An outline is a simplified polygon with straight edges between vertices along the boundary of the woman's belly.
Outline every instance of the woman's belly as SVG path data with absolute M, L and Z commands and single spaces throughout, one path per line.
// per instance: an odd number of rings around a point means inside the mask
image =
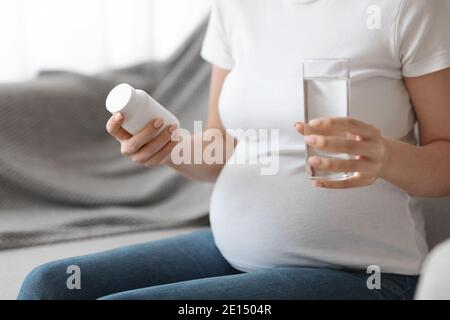
M 280 153 L 280 169 L 277 175 L 262 176 L 260 165 L 240 164 L 230 164 L 225 166 L 216 184 L 211 201 L 211 222 L 217 246 L 225 257 L 235 268 L 245 271 L 278 266 L 306 266 L 366 269 L 369 265 L 379 265 L 383 272 L 410 274 L 418 274 L 421 262 L 427 251 L 421 214 L 409 205 L 410 199 L 407 194 L 396 187 L 381 180 L 369 187 L 356 189 L 334 190 L 313 188 L 304 171 L 304 157 L 302 152 L 287 154 Z

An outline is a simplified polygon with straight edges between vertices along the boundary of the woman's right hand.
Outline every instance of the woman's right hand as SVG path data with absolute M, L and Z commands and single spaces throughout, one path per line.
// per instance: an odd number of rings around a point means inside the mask
M 124 117 L 120 112 L 112 116 L 107 123 L 106 128 L 109 134 L 118 140 L 121 145 L 121 153 L 125 156 L 130 157 L 134 162 L 148 167 L 152 167 L 167 164 L 173 149 L 178 143 L 178 141 L 173 141 L 172 136 L 174 132 L 178 127 L 174 124 L 167 127 L 162 132 L 158 134 L 161 128 L 165 125 L 164 120 L 160 118 L 154 119 L 143 129 L 137 134 L 133 136 L 122 127 L 124 121 Z

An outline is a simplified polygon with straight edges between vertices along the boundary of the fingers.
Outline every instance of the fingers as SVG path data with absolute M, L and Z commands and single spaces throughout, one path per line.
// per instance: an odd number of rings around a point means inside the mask
M 309 122 L 308 126 L 313 130 L 317 130 L 320 134 L 327 135 L 336 135 L 339 133 L 346 133 L 346 132 L 354 134 L 358 136 L 363 140 L 371 140 L 380 136 L 380 131 L 376 128 L 371 125 L 355 119 L 351 118 L 319 118 L 313 120 Z
M 134 155 L 145 145 L 146 145 L 154 139 L 164 124 L 163 119 L 157 118 L 149 123 L 147 126 L 138 133 L 122 144 L 122 154 L 128 156 Z
M 371 158 L 376 158 L 380 151 L 369 142 L 365 141 L 352 140 L 344 138 L 338 137 L 330 137 L 314 135 L 310 135 L 305 137 L 305 143 L 311 147 L 320 150 L 328 152 L 337 153 L 343 153 L 353 155 L 358 155 Z
M 174 147 L 178 144 L 178 140 L 172 142 L 172 136 L 177 128 L 177 125 L 172 125 L 161 132 L 160 131 L 164 124 L 164 120 L 160 118 L 155 119 L 151 122 L 140 132 L 133 136 L 122 127 L 124 120 L 124 116 L 120 113 L 119 113 L 112 116 L 108 121 L 106 126 L 107 132 L 121 142 L 122 150 L 121 148 L 122 155 L 131 156 L 135 162 L 148 166 L 155 166 L 163 163 L 171 153 Z
M 354 188 L 365 187 L 373 184 L 377 179 L 371 176 L 358 172 L 353 176 L 345 180 L 339 181 L 318 180 L 314 182 L 314 186 L 317 187 L 331 189 L 343 189 Z
M 173 141 L 167 144 L 151 158 L 145 163 L 145 166 L 149 167 L 156 166 L 163 164 L 171 155 L 172 149 L 176 146 L 178 142 L 177 141 Z
M 317 171 L 334 172 L 355 172 L 354 176 L 342 181 L 315 180 L 314 186 L 333 189 L 339 189 L 363 187 L 373 184 L 377 179 L 385 161 L 386 147 L 380 131 L 371 125 L 351 118 L 320 118 L 311 121 L 307 124 L 300 122 L 295 125 L 296 130 L 301 134 L 305 136 L 305 143 L 311 148 L 336 154 L 346 154 L 355 155 L 354 159 L 347 160 L 335 158 L 329 158 L 316 156 L 312 157 L 308 160 L 308 164 Z
M 338 173 L 343 172 L 355 172 L 372 173 L 376 172 L 379 168 L 376 162 L 365 159 L 344 160 L 340 159 L 332 158 L 326 158 L 314 156 L 309 159 L 308 162 L 316 171 L 334 172 Z
M 111 136 L 115 137 L 118 141 L 122 141 L 130 139 L 133 136 L 121 127 L 124 121 L 124 116 L 120 113 L 113 115 L 108 121 L 106 127 L 107 131 Z
M 316 128 L 312 127 L 309 125 L 302 122 L 297 122 L 294 126 L 299 133 L 304 136 L 311 135 L 321 135 L 328 136 L 332 135 L 333 136 L 346 137 L 350 136 L 350 134 L 345 132 L 341 132 L 336 130 L 331 130 L 323 128 Z
M 143 148 L 134 154 L 132 158 L 136 163 L 143 164 L 147 163 L 162 150 L 165 146 L 171 142 L 172 134 L 176 130 L 177 126 L 176 125 L 172 125 L 166 129 L 162 132 L 150 142 L 146 144 Z

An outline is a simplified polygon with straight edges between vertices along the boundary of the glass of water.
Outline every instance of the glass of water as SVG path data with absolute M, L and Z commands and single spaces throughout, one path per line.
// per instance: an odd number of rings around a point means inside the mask
M 303 61 L 304 101 L 305 123 L 309 123 L 311 120 L 324 117 L 338 117 L 340 118 L 349 116 L 350 93 L 350 60 L 346 59 L 308 59 Z M 310 147 L 306 144 L 306 169 L 310 179 L 317 180 L 319 179 L 337 181 L 346 180 L 355 174 L 353 173 L 344 172 L 340 173 L 318 171 L 309 165 L 308 161 L 310 157 L 317 156 L 329 158 L 349 159 L 352 157 L 347 154 L 339 154 L 321 151 Z M 304 134 L 309 135 L 308 131 Z

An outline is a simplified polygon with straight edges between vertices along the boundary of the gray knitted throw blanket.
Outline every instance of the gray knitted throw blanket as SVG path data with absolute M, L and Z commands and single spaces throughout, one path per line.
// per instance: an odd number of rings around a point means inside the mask
M 30 82 L 0 85 L 0 250 L 47 244 L 58 242 L 174 227 L 189 224 L 207 225 L 211 185 L 197 183 L 187 180 L 171 169 L 163 167 L 150 170 L 136 165 L 132 161 L 121 156 L 119 144 L 105 132 L 105 123 L 110 116 L 105 109 L 105 99 L 108 92 L 118 83 L 127 82 L 150 93 L 178 117 L 183 127 L 192 130 L 194 120 L 204 120 L 207 112 L 207 99 L 210 68 L 199 56 L 204 29 L 203 25 L 172 58 L 164 62 L 143 64 L 130 68 L 108 72 L 90 77 L 66 72 L 46 72 Z

